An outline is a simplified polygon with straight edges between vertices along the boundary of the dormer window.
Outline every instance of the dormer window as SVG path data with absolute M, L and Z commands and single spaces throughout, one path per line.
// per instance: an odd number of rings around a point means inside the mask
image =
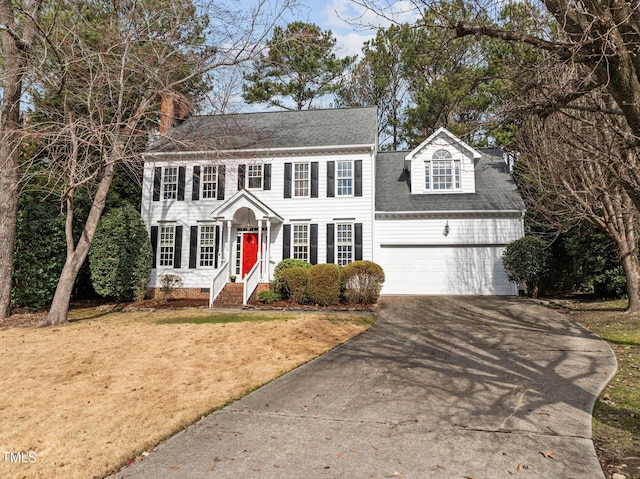
M 448 150 L 440 149 L 434 152 L 431 160 L 425 161 L 425 191 L 432 191 L 441 192 L 461 190 L 461 160 L 454 160 L 452 155 Z

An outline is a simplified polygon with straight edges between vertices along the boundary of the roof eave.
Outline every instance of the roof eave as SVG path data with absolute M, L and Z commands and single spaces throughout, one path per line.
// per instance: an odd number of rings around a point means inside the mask
M 457 210 L 403 211 L 385 211 L 375 210 L 375 219 L 420 219 L 443 218 L 522 218 L 525 213 L 524 209 L 507 209 L 503 210 Z
M 365 144 L 335 145 L 323 146 L 301 147 L 267 148 L 243 149 L 206 150 L 188 151 L 177 151 L 155 152 L 152 151 L 144 153 L 145 161 L 152 159 L 164 160 L 165 159 L 173 159 L 176 157 L 188 159 L 192 157 L 213 157 L 218 158 L 227 157 L 255 157 L 278 156 L 295 156 L 301 153 L 318 155 L 323 154 L 370 152 L 375 151 L 375 144 Z

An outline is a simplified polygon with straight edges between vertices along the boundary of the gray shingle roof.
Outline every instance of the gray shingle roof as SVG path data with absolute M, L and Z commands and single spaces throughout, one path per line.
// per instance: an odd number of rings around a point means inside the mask
M 223 115 L 192 116 L 186 119 L 166 136 L 160 138 L 150 145 L 148 152 L 167 152 L 217 150 L 236 150 L 282 148 L 317 147 L 337 145 L 372 145 L 376 144 L 377 120 L 377 111 L 375 107 L 363 108 L 266 112 Z
M 379 152 L 376 161 L 376 193 L 375 208 L 376 212 L 436 212 L 459 211 L 524 211 L 524 204 L 509 173 L 500 149 L 478 148 L 481 157 L 475 166 L 476 193 L 446 194 L 410 194 L 408 174 L 403 171 L 404 159 L 408 152 Z

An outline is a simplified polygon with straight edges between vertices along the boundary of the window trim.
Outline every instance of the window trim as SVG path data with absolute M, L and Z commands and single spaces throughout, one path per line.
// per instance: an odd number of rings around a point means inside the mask
M 166 166 L 162 168 L 162 172 L 161 191 L 162 191 L 161 198 L 164 200 L 178 200 L 179 178 L 179 166 Z M 172 175 L 173 181 L 168 183 L 167 175 L 169 170 L 173 170 L 174 174 Z M 170 191 L 166 190 L 169 185 L 175 188 Z
M 292 168 L 292 198 L 311 198 L 311 162 L 294 162 Z M 297 195 L 297 188 L 296 181 L 306 181 L 306 194 L 302 195 Z M 306 179 L 298 179 L 296 176 L 296 168 L 299 166 L 306 166 Z
M 175 251 L 176 247 L 175 243 L 176 237 L 176 226 L 172 224 L 168 225 L 160 225 L 158 233 L 158 267 L 163 268 L 161 267 L 173 268 L 175 263 Z M 170 245 L 167 244 L 163 245 L 163 238 L 165 235 L 164 231 L 170 231 L 171 233 Z M 165 256 L 163 257 L 163 252 Z
M 311 246 L 310 241 L 311 229 L 309 223 L 291 223 L 291 238 L 290 240 L 291 244 L 291 248 L 290 257 L 294 259 L 300 259 L 307 262 L 310 262 L 310 254 Z M 305 230 L 306 241 L 304 243 L 300 242 L 296 242 L 296 230 L 299 228 L 304 228 Z M 296 247 L 302 247 L 306 249 L 304 257 L 300 257 L 300 255 L 296 253 Z
M 344 266 L 354 261 L 355 255 L 355 230 L 354 223 L 350 222 L 336 222 L 334 230 L 335 232 L 334 246 L 335 248 L 335 264 L 340 266 Z M 340 242 L 340 228 L 346 226 L 349 228 L 349 232 L 350 240 L 348 243 L 344 242 Z M 344 246 L 348 246 L 350 248 L 349 253 L 349 259 L 344 263 L 341 259 L 340 247 Z
M 200 197 L 202 200 L 209 199 L 217 199 L 218 193 L 218 183 L 219 179 L 218 170 L 218 165 L 207 164 L 202 166 L 200 177 Z M 214 181 L 205 181 L 206 176 L 205 172 L 207 168 L 213 168 L 213 173 Z M 214 185 L 210 192 L 213 196 L 205 196 L 205 184 Z
M 448 149 L 440 148 L 433 153 L 430 159 L 424 160 L 423 192 L 442 193 L 458 192 L 462 190 L 462 163 L 460 159 L 456 159 Z M 437 175 L 438 177 L 449 178 L 451 188 L 435 188 L 434 163 L 439 163 L 443 165 L 438 167 L 450 168 L 450 175 Z
M 215 268 L 216 260 L 216 224 L 205 224 L 198 226 L 198 239 L 197 262 L 198 268 Z M 211 256 L 209 260 L 211 264 L 203 265 L 203 248 L 211 248 Z M 203 245 L 203 233 L 205 230 L 205 228 L 210 230 L 211 237 L 209 240 L 212 242 L 209 244 Z
M 245 171 L 245 188 L 247 189 L 258 190 L 263 189 L 264 181 L 264 165 L 261 163 L 257 163 L 253 164 L 247 164 Z M 251 180 L 259 177 L 259 186 L 251 186 Z M 256 170 L 254 169 L 259 169 L 259 175 L 252 175 L 252 170 Z
M 355 194 L 355 165 L 353 160 L 336 160 L 335 167 L 335 197 L 353 197 Z M 350 164 L 350 177 L 340 177 L 340 164 Z M 350 181 L 348 193 L 341 193 L 340 181 L 346 180 L 348 179 Z

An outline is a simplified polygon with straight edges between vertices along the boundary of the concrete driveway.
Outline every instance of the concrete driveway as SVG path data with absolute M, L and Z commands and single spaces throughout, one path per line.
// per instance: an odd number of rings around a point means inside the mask
M 365 334 L 286 375 L 169 439 L 142 461 L 120 472 L 118 478 L 284 478 L 469 478 L 480 479 L 521 477 L 544 478 L 604 478 L 591 441 L 591 414 L 594 401 L 615 371 L 616 360 L 609 346 L 559 314 L 524 299 L 497 297 L 423 297 L 385 296 L 377 324 Z

